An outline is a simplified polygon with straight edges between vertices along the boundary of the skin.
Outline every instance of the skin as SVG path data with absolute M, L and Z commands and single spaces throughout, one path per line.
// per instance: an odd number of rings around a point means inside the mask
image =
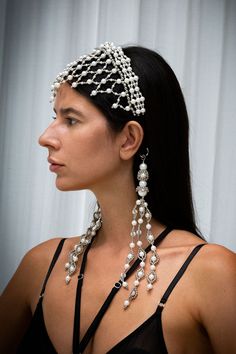
M 81 339 L 122 271 L 127 252 L 128 238 L 130 231 L 130 214 L 136 199 L 135 187 L 132 175 L 132 160 L 140 145 L 143 138 L 143 130 L 137 122 L 130 121 L 119 134 L 112 134 L 102 113 L 85 98 L 72 89 L 65 83 L 58 92 L 55 103 L 56 118 L 39 139 L 39 143 L 48 149 L 49 157 L 63 166 L 56 171 L 56 187 L 62 191 L 88 189 L 94 192 L 102 208 L 103 224 L 88 254 L 81 304 Z M 198 253 L 168 299 L 162 315 L 163 332 L 169 354 L 215 354 L 236 353 L 235 329 L 236 325 L 236 255 L 222 246 L 207 244 Z M 127 297 L 127 292 L 124 288 L 118 292 L 100 324 L 93 339 L 86 349 L 85 354 L 103 354 L 128 335 L 154 313 L 161 297 L 172 279 L 194 247 L 203 241 L 191 233 L 181 230 L 173 230 L 165 239 L 157 249 L 161 259 L 158 269 L 159 281 L 151 292 L 147 293 L 144 286 L 140 285 L 138 297 L 126 311 L 122 310 L 123 302 Z M 26 254 L 13 277 L 1 297 L 1 314 L 0 323 L 4 323 L 2 331 L 0 349 L 1 353 L 14 353 L 29 323 L 36 306 L 44 278 L 60 238 L 55 238 L 38 245 Z M 61 354 L 68 354 L 72 352 L 72 340 L 75 296 L 77 281 L 76 274 L 72 279 L 69 286 L 64 285 L 64 265 L 67 261 L 69 252 L 78 241 L 78 236 L 66 240 L 59 258 L 48 281 L 43 302 L 44 319 L 49 336 L 57 352 Z M 166 227 L 155 220 L 151 220 L 153 235 L 157 235 Z M 70 107 L 80 112 L 79 114 L 67 110 Z M 130 285 L 134 279 L 134 275 L 129 280 Z M 79 270 L 81 258 L 78 263 Z

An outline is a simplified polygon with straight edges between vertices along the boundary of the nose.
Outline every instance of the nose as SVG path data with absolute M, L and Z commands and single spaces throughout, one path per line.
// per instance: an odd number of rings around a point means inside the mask
M 56 132 L 53 128 L 51 124 L 43 133 L 40 137 L 39 136 L 38 142 L 42 147 L 51 148 L 58 150 L 60 146 L 60 142 L 57 136 L 56 137 Z

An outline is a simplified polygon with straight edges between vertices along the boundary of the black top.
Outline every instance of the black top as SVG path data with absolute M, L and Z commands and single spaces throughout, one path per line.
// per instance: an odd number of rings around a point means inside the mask
M 193 258 L 204 244 L 200 244 L 195 247 L 190 254 L 168 287 L 160 301 L 155 312 L 143 323 L 136 329 L 112 348 L 107 354 L 116 354 L 120 353 L 125 354 L 168 354 L 163 335 L 161 316 L 164 305 L 175 286 L 182 276 Z M 31 321 L 30 325 L 18 349 L 17 354 L 55 354 L 57 353 L 49 337 L 45 326 L 42 307 L 43 297 L 47 281 L 56 262 L 59 256 L 64 243 L 65 239 L 62 239 L 57 248 L 44 281 L 39 300 Z M 80 307 L 81 293 L 83 282 L 83 275 L 86 264 L 87 254 L 91 244 L 85 250 L 78 279 L 75 307 L 73 342 L 73 354 L 80 354 L 84 351 L 95 332 L 106 311 L 115 295 L 119 290 L 121 286 L 120 282 L 116 283 L 90 326 L 81 341 L 79 336 L 80 320 Z M 155 239 L 155 245 L 158 245 L 167 235 L 172 230 L 167 228 Z M 126 279 L 130 276 L 140 263 L 137 259 L 127 273 Z M 147 253 L 150 249 L 150 244 L 146 249 Z

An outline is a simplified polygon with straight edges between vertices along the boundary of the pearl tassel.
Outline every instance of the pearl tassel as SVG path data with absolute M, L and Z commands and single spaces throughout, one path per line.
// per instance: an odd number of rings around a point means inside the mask
M 147 182 L 149 175 L 148 176 L 147 166 L 144 162 L 148 153 L 141 156 L 142 162 L 139 167 L 138 175 L 139 185 L 136 190 L 141 198 L 137 200 L 133 212 L 132 229 L 131 233 L 132 241 L 130 245 L 132 246 L 132 250 L 129 252 L 133 254 L 134 244 L 133 239 L 135 235 L 138 239 L 136 243 L 138 248 L 138 252 L 137 256 L 140 261 L 140 265 L 135 274 L 135 279 L 133 283 L 133 286 L 129 294 L 128 299 L 125 300 L 123 306 L 125 310 L 130 304 L 138 295 L 138 288 L 142 279 L 146 277 L 147 283 L 146 289 L 149 291 L 153 288 L 153 283 L 157 280 L 157 276 L 155 271 L 156 265 L 159 261 L 159 257 L 156 251 L 156 247 L 154 244 L 154 236 L 152 235 L 150 222 L 151 220 L 151 213 L 148 208 L 148 203 L 144 199 L 144 198 L 148 192 Z M 141 226 L 145 223 L 147 241 L 151 244 L 150 271 L 145 277 L 146 255 L 146 251 L 142 248 L 143 242 L 142 244 L 141 237 L 142 233 Z M 128 283 L 124 281 L 125 273 L 123 273 L 121 279 L 123 281 L 123 285 L 127 290 L 128 286 Z M 130 261 L 127 265 L 128 270 L 130 266 Z M 126 271 L 126 264 L 125 269 Z
M 96 234 L 96 233 L 100 228 L 102 223 L 101 214 L 101 210 L 99 206 L 98 205 L 97 211 L 94 212 L 92 222 L 89 228 L 87 229 L 86 234 L 82 235 L 78 244 L 75 245 L 73 250 L 69 253 L 69 259 L 67 263 L 65 265 L 65 269 L 67 272 L 65 279 L 66 284 L 68 285 L 71 279 L 71 276 L 75 273 L 77 266 L 78 256 L 82 254 L 89 243 L 91 243 L 92 239 Z

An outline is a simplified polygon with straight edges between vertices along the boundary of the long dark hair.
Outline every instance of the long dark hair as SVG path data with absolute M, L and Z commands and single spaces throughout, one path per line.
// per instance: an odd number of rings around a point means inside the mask
M 128 120 L 135 120 L 139 122 L 143 128 L 144 132 L 144 138 L 139 150 L 134 157 L 133 168 L 133 175 L 136 180 L 140 162 L 140 154 L 145 153 L 148 146 L 149 154 L 146 160 L 150 176 L 148 182 L 149 192 L 145 198 L 147 201 L 154 218 L 165 225 L 177 229 L 181 229 L 189 231 L 202 238 L 201 234 L 196 225 L 193 205 L 190 176 L 189 155 L 189 125 L 186 107 L 183 95 L 177 79 L 172 69 L 160 55 L 153 51 L 142 47 L 134 46 L 123 48 L 124 53 L 131 59 L 131 65 L 135 73 L 139 78 L 139 86 L 142 93 L 145 98 L 145 107 L 146 111 L 145 115 L 138 118 L 129 113 L 119 109 L 111 109 L 111 95 L 105 94 L 101 94 L 91 98 L 89 94 L 91 91 L 91 84 L 89 88 L 84 85 L 76 88 L 81 94 L 85 94 L 104 114 L 107 120 L 109 126 L 113 132 L 121 131 Z

